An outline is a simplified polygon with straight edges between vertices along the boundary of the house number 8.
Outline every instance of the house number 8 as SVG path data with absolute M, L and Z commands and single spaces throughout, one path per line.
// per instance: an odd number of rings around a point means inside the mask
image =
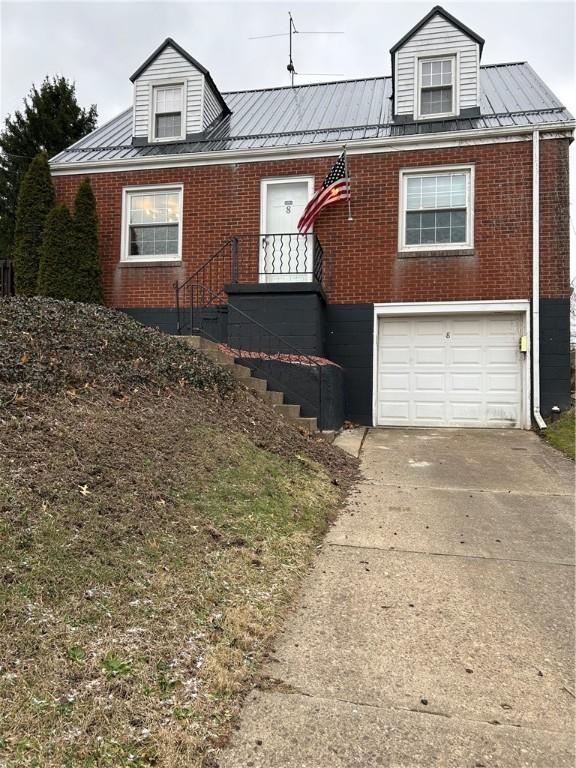
M 287 214 L 291 213 L 291 206 L 293 205 L 293 201 L 285 201 L 285 209 Z

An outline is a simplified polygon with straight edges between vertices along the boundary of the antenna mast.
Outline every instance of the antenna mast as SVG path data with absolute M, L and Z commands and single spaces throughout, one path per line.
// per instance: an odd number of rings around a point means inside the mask
M 291 12 L 288 12 L 289 18 L 289 62 L 287 66 L 287 69 L 290 74 L 291 82 L 291 86 L 294 87 L 294 81 L 295 69 L 292 56 L 292 38 L 293 34 L 298 32 L 296 28 L 292 17 Z

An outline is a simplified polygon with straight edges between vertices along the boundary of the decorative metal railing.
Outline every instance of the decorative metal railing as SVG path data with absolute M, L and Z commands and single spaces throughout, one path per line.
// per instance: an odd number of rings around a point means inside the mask
M 255 372 L 273 384 L 275 388 L 285 394 L 289 402 L 301 405 L 303 415 L 314 416 L 322 423 L 322 371 L 326 361 L 300 351 L 287 340 L 264 326 L 257 320 L 235 306 L 227 304 L 227 341 L 223 342 L 206 329 L 206 310 L 221 303 L 221 295 L 202 284 L 188 280 L 177 290 L 178 332 L 201 336 L 219 344 L 222 350 L 249 367 Z M 274 363 L 289 363 L 277 368 Z
M 0 262 L 0 297 L 5 297 L 12 296 L 14 293 L 13 274 L 12 261 L 2 259 Z
M 285 234 L 262 234 L 237 236 L 231 238 L 185 281 L 175 284 L 177 304 L 188 284 L 199 284 L 208 289 L 210 298 L 205 297 L 210 306 L 226 304 L 225 285 L 230 284 L 305 282 L 313 282 L 323 285 L 324 277 L 324 259 L 322 247 L 316 235 L 312 234 L 304 235 L 287 233 Z

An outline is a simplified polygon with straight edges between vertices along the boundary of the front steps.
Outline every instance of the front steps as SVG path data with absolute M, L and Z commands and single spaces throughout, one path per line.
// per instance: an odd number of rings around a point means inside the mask
M 200 336 L 177 336 L 176 338 L 192 347 L 201 351 L 223 367 L 229 370 L 234 377 L 251 390 L 261 399 L 268 403 L 291 424 L 310 434 L 318 432 L 317 418 L 304 417 L 300 416 L 300 405 L 284 404 L 284 393 L 277 391 L 269 390 L 267 380 L 253 377 L 251 369 L 246 366 L 235 363 L 231 355 L 223 352 L 219 344 L 208 340 Z

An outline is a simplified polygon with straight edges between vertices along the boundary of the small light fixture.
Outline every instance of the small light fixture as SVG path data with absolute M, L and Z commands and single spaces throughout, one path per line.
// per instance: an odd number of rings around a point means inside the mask
M 551 409 L 552 416 L 552 420 L 553 422 L 557 420 L 560 415 L 561 411 L 560 407 L 556 405 L 554 405 Z

